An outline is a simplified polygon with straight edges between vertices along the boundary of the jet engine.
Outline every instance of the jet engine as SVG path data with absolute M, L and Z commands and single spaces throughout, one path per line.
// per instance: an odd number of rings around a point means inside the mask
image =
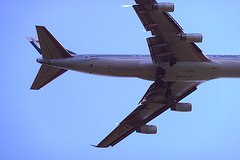
M 173 111 L 176 111 L 187 112 L 192 110 L 192 104 L 190 103 L 177 103 L 171 107 L 172 112 Z
M 198 33 L 188 33 L 190 34 L 183 33 L 185 34 L 181 34 L 180 39 L 184 41 L 190 42 L 194 42 L 198 43 L 202 42 L 203 38 L 203 35 Z
M 153 4 L 153 10 L 156 10 L 160 12 L 174 12 L 174 3 L 156 3 L 158 4 Z
M 136 132 L 140 133 L 151 134 L 156 134 L 157 132 L 157 126 L 155 125 L 142 125 L 142 126 L 136 129 Z

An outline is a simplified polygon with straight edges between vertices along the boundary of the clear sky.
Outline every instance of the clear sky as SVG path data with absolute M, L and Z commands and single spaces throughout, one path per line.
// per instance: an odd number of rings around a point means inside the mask
M 36 36 L 35 25 L 43 25 L 67 48 L 80 54 L 94 53 L 107 54 L 149 54 L 147 44 L 145 39 L 151 35 L 145 32 L 140 21 L 132 8 L 123 8 L 122 5 L 134 4 L 134 0 L 95 0 L 89 1 L 81 0 L 23 1 L 10 0 L 6 1 L 0 0 L 0 11 L 1 76 L 0 95 L 0 160 L 22 159 L 27 160 L 57 159 L 61 160 L 130 159 L 198 160 L 207 159 L 223 159 L 240 160 L 240 154 L 240 105 L 239 101 L 240 79 L 221 79 L 210 81 L 199 86 L 198 90 L 182 101 L 193 103 L 193 111 L 189 113 L 183 113 L 167 111 L 149 123 L 158 125 L 158 133 L 154 135 L 147 135 L 134 133 L 115 146 L 105 149 L 100 149 L 89 146 L 93 144 L 97 144 L 116 127 L 115 123 L 119 122 L 127 116 L 134 109 L 152 82 L 133 78 L 117 78 L 92 75 L 69 71 L 40 90 L 35 92 L 29 89 L 37 73 L 40 66 L 35 60 L 40 56 L 27 40 L 25 36 Z M 175 0 L 175 12 L 171 14 L 179 23 L 183 27 L 185 32 L 195 32 L 204 34 L 203 44 L 198 44 L 204 53 L 217 54 L 240 54 L 239 39 L 240 34 L 239 1 L 235 0 L 226 1 L 208 0 L 195 1 L 189 0 Z

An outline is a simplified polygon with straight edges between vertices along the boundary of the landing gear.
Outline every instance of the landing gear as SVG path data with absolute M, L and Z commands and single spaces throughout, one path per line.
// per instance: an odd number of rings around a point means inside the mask
M 156 75 L 155 86 L 158 87 L 163 87 L 164 85 L 164 81 L 162 79 L 165 74 L 166 74 L 166 70 L 160 67 L 158 67 L 156 71 Z
M 175 63 L 176 65 L 177 59 L 175 57 L 171 57 L 169 65 L 170 66 L 172 67 Z
M 156 77 L 160 77 L 165 75 L 166 74 L 166 70 L 160 67 L 158 67 L 156 71 Z
M 169 98 L 171 96 L 172 92 L 172 90 L 171 89 L 167 89 L 165 93 L 165 98 Z
M 160 79 L 157 79 L 155 82 L 155 87 L 160 87 L 161 89 L 164 85 L 164 81 Z
M 157 78 L 155 82 L 154 81 L 155 88 L 157 88 L 159 90 L 163 90 L 164 93 L 164 97 L 168 99 L 172 94 L 172 90 L 170 88 L 172 84 L 172 82 L 166 82 L 160 78 Z M 165 89 L 167 91 L 164 92 Z
M 164 80 L 162 80 L 163 76 L 166 74 L 166 70 L 160 67 L 158 67 L 156 71 L 156 79 L 154 85 L 155 83 L 155 87 L 162 88 L 166 88 L 166 90 L 164 94 L 165 98 L 169 98 L 172 94 L 172 90 L 170 88 L 172 84 L 172 82 L 164 82 Z M 173 58 L 173 61 L 170 61 L 170 65 L 172 65 L 173 66 L 176 62 L 176 57 L 175 60 L 173 56 L 172 60 Z

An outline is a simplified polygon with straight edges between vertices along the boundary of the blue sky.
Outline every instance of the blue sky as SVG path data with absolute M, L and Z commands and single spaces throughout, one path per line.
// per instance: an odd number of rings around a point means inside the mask
M 240 79 L 221 79 L 210 81 L 199 86 L 198 90 L 182 101 L 193 103 L 193 111 L 189 113 L 182 113 L 167 111 L 149 123 L 158 125 L 158 133 L 154 135 L 147 135 L 134 133 L 112 148 L 102 149 L 91 147 L 90 144 L 97 144 L 116 127 L 115 123 L 119 122 L 133 110 L 152 82 L 142 80 L 135 78 L 122 78 L 98 76 L 69 71 L 39 91 L 33 91 L 29 89 L 35 77 L 40 66 L 35 60 L 40 56 L 26 39 L 25 36 L 36 36 L 35 25 L 43 25 L 67 48 L 80 54 L 95 53 L 104 54 L 150 54 L 145 39 L 152 35 L 143 31 L 140 21 L 132 8 L 122 8 L 121 5 L 134 4 L 134 0 L 103 0 L 99 1 L 95 0 L 89 1 L 78 0 L 74 1 L 29 1 L 25 0 L 19 1 L 9 0 L 0 2 L 0 18 L 1 66 L 0 119 L 0 159 L 6 160 L 17 159 L 87 159 L 163 159 L 167 160 L 184 159 L 240 159 L 239 149 L 240 145 L 240 106 L 239 101 Z M 183 1 L 178 0 L 174 1 L 176 6 L 175 11 L 172 15 L 184 29 L 185 32 L 198 32 L 204 35 L 203 43 L 198 45 L 204 53 L 225 54 L 240 54 L 239 41 L 240 32 L 239 9 L 239 1 L 235 0 L 227 1 L 193 1 L 187 0 Z

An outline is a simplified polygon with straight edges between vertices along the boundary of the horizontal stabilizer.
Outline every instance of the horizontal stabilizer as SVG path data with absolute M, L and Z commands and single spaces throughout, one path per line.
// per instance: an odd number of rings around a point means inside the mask
M 33 83 L 31 87 L 31 89 L 36 90 L 37 90 L 41 88 L 59 76 L 67 71 L 67 70 L 54 67 L 43 65 L 42 65 Z
M 36 26 L 36 28 L 40 45 L 42 55 L 43 59 L 54 59 L 65 58 L 72 57 L 69 53 L 54 37 L 44 26 Z

